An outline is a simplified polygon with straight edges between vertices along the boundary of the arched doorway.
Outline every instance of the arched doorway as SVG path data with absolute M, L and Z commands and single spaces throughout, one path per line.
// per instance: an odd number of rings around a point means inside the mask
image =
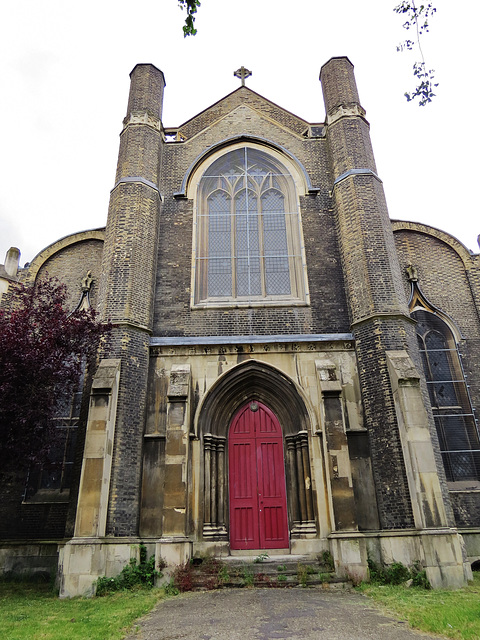
M 290 540 L 315 535 L 317 531 L 314 506 L 314 491 L 310 466 L 309 439 L 313 430 L 305 403 L 292 380 L 269 364 L 251 359 L 241 363 L 221 377 L 207 395 L 200 408 L 196 429 L 202 450 L 203 462 L 198 486 L 203 489 L 199 497 L 201 509 L 200 518 L 203 522 L 202 537 L 203 541 L 230 542 L 230 466 L 228 462 L 228 435 L 235 418 L 247 404 L 254 402 L 270 411 L 279 423 L 279 431 L 283 433 L 282 449 L 285 453 L 285 465 L 286 483 L 289 535 L 282 548 L 288 548 Z
M 230 541 L 230 547 L 234 550 L 261 549 L 280 549 L 289 547 L 289 536 L 287 512 L 283 439 L 282 429 L 276 416 L 267 406 L 257 401 L 251 400 L 240 408 L 231 422 L 228 439 L 229 469 Z

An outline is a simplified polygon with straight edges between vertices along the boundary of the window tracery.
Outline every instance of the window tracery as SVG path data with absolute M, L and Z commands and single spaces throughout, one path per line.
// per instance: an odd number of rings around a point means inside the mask
M 256 148 L 244 146 L 225 153 L 208 167 L 200 179 L 197 195 L 197 228 L 195 270 L 195 303 L 242 304 L 258 303 L 305 302 L 304 269 L 300 240 L 301 235 L 297 196 L 294 181 L 288 170 L 274 157 Z

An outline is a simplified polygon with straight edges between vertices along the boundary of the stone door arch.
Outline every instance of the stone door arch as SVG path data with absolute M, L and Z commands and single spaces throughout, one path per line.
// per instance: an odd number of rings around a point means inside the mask
M 202 536 L 205 541 L 229 541 L 229 478 L 228 437 L 229 427 L 240 408 L 251 402 L 255 402 L 265 406 L 276 416 L 283 432 L 283 449 L 286 483 L 287 523 L 290 538 L 317 533 L 314 493 L 311 478 L 309 446 L 309 438 L 312 431 L 309 417 L 304 401 L 292 380 L 269 365 L 255 361 L 249 361 L 236 367 L 222 377 L 208 394 L 200 408 L 197 429 L 202 451 L 200 494 L 200 516 L 203 520 Z

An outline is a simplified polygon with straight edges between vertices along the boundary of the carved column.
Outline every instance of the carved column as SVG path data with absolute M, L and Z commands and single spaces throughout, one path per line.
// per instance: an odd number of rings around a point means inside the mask
M 225 485 L 226 481 L 225 474 L 225 438 L 206 433 L 203 438 L 204 442 L 204 515 L 203 536 L 207 539 L 222 539 L 226 537 L 225 512 Z
M 300 431 L 298 435 L 298 445 L 301 450 L 303 473 L 303 484 L 305 488 L 306 518 L 309 522 L 314 522 L 313 500 L 312 496 L 311 479 L 310 467 L 308 451 L 308 431 Z
M 296 462 L 297 482 L 298 494 L 300 509 L 301 521 L 302 523 L 307 520 L 307 516 L 306 499 L 304 477 L 303 460 L 301 448 L 298 441 L 296 439 L 295 443 L 296 451 Z
M 211 524 L 211 458 L 212 438 L 211 434 L 205 434 L 204 439 L 204 522 Z
M 308 533 L 316 533 L 316 526 L 315 521 L 311 483 L 311 476 L 308 445 L 308 434 L 305 430 L 292 435 L 286 436 L 287 452 L 287 460 L 289 480 L 288 495 L 288 502 L 290 506 L 293 523 L 291 533 L 293 537 Z
M 295 436 L 286 436 L 287 452 L 287 461 L 289 473 L 290 488 L 289 493 L 289 501 L 294 527 L 299 524 L 301 520 L 300 515 L 298 489 L 296 463 L 296 455 Z
M 217 444 L 214 440 L 213 445 L 211 459 L 211 474 L 210 491 L 211 513 L 211 522 L 215 527 L 217 523 L 217 490 L 218 486 L 217 471 Z
M 217 526 L 226 532 L 225 519 L 225 507 L 224 503 L 225 495 L 225 484 L 226 480 L 225 475 L 225 439 L 221 438 L 217 439 L 217 475 L 218 481 L 217 485 L 218 489 L 217 516 Z

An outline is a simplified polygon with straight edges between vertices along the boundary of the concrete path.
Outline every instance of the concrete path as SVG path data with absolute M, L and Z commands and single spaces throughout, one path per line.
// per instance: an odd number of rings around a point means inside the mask
M 382 615 L 366 597 L 356 593 L 346 592 L 331 592 L 318 589 L 293 588 L 289 589 L 238 589 L 188 593 L 167 599 L 159 604 L 154 611 L 138 622 L 126 640 L 334 640 L 415 640 L 438 637 L 409 630 L 406 624 Z

